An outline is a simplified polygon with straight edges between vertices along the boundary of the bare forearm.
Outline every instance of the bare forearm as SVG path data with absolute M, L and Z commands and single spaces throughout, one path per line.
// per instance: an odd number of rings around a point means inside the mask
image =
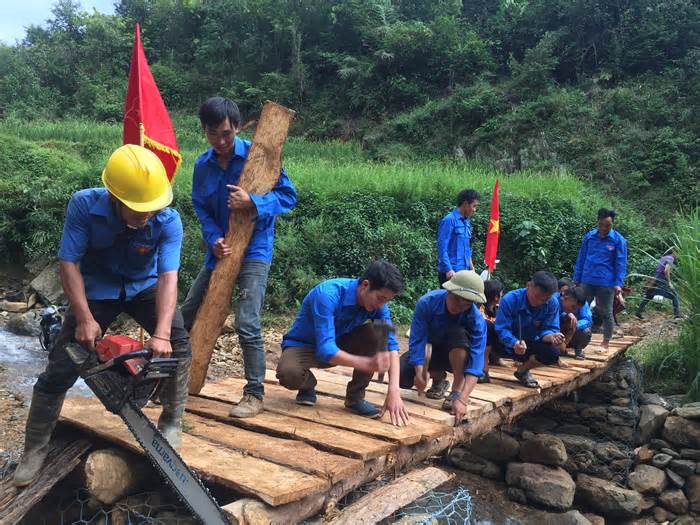
M 360 368 L 366 364 L 366 358 L 362 356 L 358 356 L 347 352 L 340 349 L 329 361 L 329 363 L 335 365 L 346 366 L 354 368 Z
M 156 314 L 157 318 L 156 327 L 154 335 L 165 338 L 169 338 L 171 334 L 171 326 L 177 302 L 177 272 L 166 272 L 159 274 L 157 283 L 156 294 Z
M 390 359 L 389 376 L 389 380 L 388 389 L 391 391 L 399 391 L 400 362 L 399 357 L 399 351 L 389 351 Z
M 460 399 L 466 404 L 468 401 L 471 394 L 477 383 L 478 378 L 475 376 L 466 373 L 461 394 L 460 395 Z
M 85 291 L 84 281 L 79 268 L 79 263 L 61 261 L 59 267 L 63 289 L 70 304 L 71 310 L 75 316 L 78 323 L 93 319 L 92 313 L 90 312 Z

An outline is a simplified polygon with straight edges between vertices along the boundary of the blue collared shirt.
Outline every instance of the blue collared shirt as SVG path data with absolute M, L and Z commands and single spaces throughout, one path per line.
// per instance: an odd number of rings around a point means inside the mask
M 588 303 L 584 303 L 577 311 L 575 315 L 577 319 L 577 324 L 576 331 L 583 331 L 592 327 L 592 313 Z M 556 292 L 553 296 L 557 301 L 559 308 L 559 312 L 560 316 L 565 314 L 563 304 L 563 300 L 560 293 Z
M 471 253 L 470 241 L 472 233 L 472 225 L 469 219 L 461 215 L 456 207 L 451 212 L 446 215 L 441 221 L 438 228 L 437 245 L 438 257 L 438 272 L 458 271 L 467 269 L 471 269 L 470 263 Z
M 129 300 L 142 291 L 156 283 L 158 274 L 178 270 L 183 233 L 182 223 L 178 212 L 171 208 L 165 208 L 149 219 L 145 227 L 137 229 L 128 228 L 118 215 L 106 188 L 92 188 L 76 192 L 69 201 L 58 256 L 61 261 L 80 263 L 80 270 L 84 281 L 86 297 L 91 300 L 113 300 L 123 296 Z
M 502 299 L 496 316 L 495 329 L 500 340 L 506 348 L 510 351 L 519 340 L 538 341 L 548 334 L 560 332 L 558 300 L 552 296 L 547 303 L 537 308 L 531 307 L 526 298 L 526 288 L 521 288 L 507 293 Z
M 466 311 L 456 316 L 452 315 L 447 311 L 446 302 L 448 291 L 443 289 L 429 292 L 420 298 L 416 304 L 410 330 L 409 347 L 409 362 L 414 365 L 423 365 L 425 361 L 425 348 L 427 343 L 436 344 L 442 343 L 449 324 L 458 324 L 465 328 L 470 336 L 469 358 L 465 364 L 464 373 L 479 377 L 483 375 L 485 349 L 487 336 L 486 323 L 478 307 L 474 304 Z
M 201 224 L 203 237 L 208 248 L 204 264 L 212 270 L 216 264 L 216 259 L 212 251 L 213 246 L 217 239 L 225 236 L 228 229 L 230 210 L 228 206 L 229 191 L 227 185 L 237 186 L 251 143 L 236 136 L 232 157 L 225 171 L 219 166 L 216 154 L 211 148 L 196 160 L 192 183 L 192 204 Z M 249 194 L 257 212 L 256 225 L 245 255 L 245 260 L 255 260 L 271 262 L 273 252 L 275 216 L 292 211 L 296 203 L 296 190 L 283 168 L 278 183 L 271 191 L 263 195 Z
M 381 320 L 391 324 L 390 312 L 387 304 L 374 311 L 368 311 L 356 303 L 358 280 L 349 278 L 337 278 L 322 282 L 314 287 L 305 297 L 290 330 L 283 337 L 282 348 L 293 347 L 315 348 L 315 357 L 321 362 L 328 363 L 340 349 L 336 343 L 337 339 L 370 320 Z M 390 333 L 387 346 L 389 351 L 398 351 L 399 346 L 394 334 Z
M 574 282 L 585 284 L 609 287 L 622 286 L 626 275 L 627 259 L 627 244 L 625 239 L 620 233 L 613 229 L 604 237 L 600 237 L 598 230 L 594 229 L 587 233 L 583 238 L 576 262 L 573 277 Z

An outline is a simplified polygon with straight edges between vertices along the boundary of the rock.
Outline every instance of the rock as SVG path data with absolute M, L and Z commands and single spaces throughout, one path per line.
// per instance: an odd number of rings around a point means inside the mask
M 671 489 L 663 492 L 658 499 L 659 503 L 666 509 L 676 514 L 684 514 L 688 511 L 689 503 L 683 491 L 679 489 Z
M 665 441 L 661 439 L 657 438 L 654 438 L 649 441 L 649 445 L 652 449 L 656 450 L 660 450 L 662 448 L 670 448 L 670 444 Z
M 520 488 L 524 491 L 528 500 L 559 510 L 564 510 L 569 508 L 573 502 L 576 486 L 570 475 L 563 469 L 559 467 L 552 467 L 531 463 L 509 463 L 506 472 L 506 481 L 508 485 Z
M 690 448 L 700 448 L 700 421 L 696 421 L 672 415 L 666 419 L 663 429 L 663 438 L 679 446 Z
M 605 519 L 601 516 L 596 515 L 591 513 L 584 513 L 584 517 L 586 517 L 591 523 L 591 525 L 605 525 Z
M 603 420 L 607 418 L 608 414 L 608 410 L 606 406 L 592 406 L 581 411 L 581 415 L 584 419 Z
M 620 450 L 616 445 L 610 442 L 604 442 L 599 444 L 599 446 L 594 449 L 594 452 L 597 457 L 603 461 L 608 461 L 614 459 L 626 459 L 627 455 Z
M 680 456 L 685 459 L 689 459 L 695 461 L 700 461 L 700 450 L 694 449 L 689 449 L 685 448 L 680 450 Z
M 639 398 L 639 405 L 656 405 L 661 406 L 667 409 L 671 406 L 669 404 L 661 395 L 654 393 L 642 393 Z
M 543 525 L 591 525 L 591 522 L 582 514 L 576 510 L 572 510 L 561 514 L 547 514 L 546 516 L 542 521 Z
M 696 471 L 695 472 L 696 474 L 700 474 L 700 462 L 699 462 L 696 467 Z
M 571 434 L 576 435 L 587 435 L 591 433 L 589 427 L 585 425 L 579 424 L 563 424 L 556 428 L 557 433 Z
M 508 487 L 507 491 L 507 495 L 510 500 L 526 505 L 527 503 L 527 497 L 525 493 L 522 489 L 515 487 Z
M 695 473 L 696 465 L 694 461 L 689 460 L 677 459 L 673 459 L 668 466 L 672 470 L 683 477 L 687 477 Z
M 638 438 L 632 425 L 624 425 L 612 424 L 608 421 L 604 422 L 595 421 L 591 425 L 594 430 L 612 439 L 626 443 L 634 443 L 638 442 Z M 611 414 L 611 418 L 616 417 Z
M 555 436 L 547 434 L 539 434 L 531 439 L 521 442 L 519 456 L 522 461 L 526 463 L 538 463 L 546 465 L 559 466 L 563 466 L 566 462 L 568 457 L 565 446 L 561 439 Z
M 659 453 L 654 456 L 652 460 L 652 465 L 658 468 L 664 468 L 670 463 L 673 458 L 669 454 Z
M 671 525 L 698 525 L 698 521 L 696 517 L 685 515 L 687 516 L 681 516 L 676 519 L 676 516 L 670 513 L 669 514 L 669 520 L 673 520 Z
M 610 467 L 618 472 L 622 471 L 627 472 L 633 467 L 634 463 L 633 459 L 618 459 L 610 462 Z
M 571 455 L 581 451 L 593 451 L 599 445 L 596 441 L 587 437 L 568 434 L 562 434 L 558 433 L 554 435 L 559 438 L 563 443 L 569 455 Z
M 674 409 L 671 414 L 688 419 L 700 420 L 700 402 L 693 402 Z
M 34 311 L 29 311 L 21 314 L 12 315 L 9 319 L 5 326 L 5 329 L 18 335 L 33 336 L 39 336 L 41 332 L 40 320 Z
M 503 473 L 501 467 L 494 463 L 486 459 L 480 457 L 474 454 L 465 448 L 460 447 L 452 450 L 449 457 L 450 462 L 458 468 L 490 479 L 503 479 Z
M 661 448 L 659 451 L 664 454 L 669 455 L 672 459 L 676 459 L 680 458 L 680 454 L 674 450 L 670 448 Z
M 669 413 L 666 409 L 658 405 L 643 405 L 640 410 L 640 417 L 638 425 L 640 441 L 643 443 L 647 442 L 652 436 L 656 435 L 663 425 Z
M 668 468 L 666 467 L 665 472 L 672 484 L 681 489 L 685 484 L 684 478 Z
M 639 463 L 647 463 L 651 461 L 654 456 L 654 452 L 650 449 L 648 445 L 643 445 L 635 450 L 635 460 Z
M 505 433 L 498 431 L 491 431 L 473 439 L 470 445 L 472 452 L 484 458 L 500 463 L 506 463 L 514 459 L 518 456 L 520 446 L 517 440 Z
M 576 484 L 576 496 L 595 510 L 606 516 L 621 518 L 633 517 L 638 515 L 641 511 L 642 507 L 642 496 L 637 491 L 622 488 L 613 483 L 583 474 L 579 474 Z
M 690 506 L 690 510 L 694 512 L 700 512 L 700 475 L 695 475 L 688 478 L 687 483 L 685 490 L 688 501 Z
M 0 310 L 9 312 L 14 313 L 22 313 L 26 312 L 29 308 L 26 302 L 15 302 L 3 300 L 0 303 Z
M 54 262 L 45 267 L 30 283 L 30 287 L 36 291 L 46 305 L 59 305 L 65 303 L 66 300 L 60 278 L 59 267 L 59 262 Z
M 548 432 L 552 430 L 557 426 L 557 422 L 549 418 L 538 415 L 529 415 L 521 418 L 520 423 L 523 427 L 534 432 L 540 433 L 543 432 Z
M 611 401 L 612 405 L 626 407 L 630 405 L 631 403 L 630 399 L 626 397 L 618 397 L 616 398 L 615 398 Z
M 629 474 L 628 481 L 630 488 L 644 494 L 660 494 L 665 488 L 667 483 L 664 471 L 649 465 L 640 464 L 636 466 L 635 471 Z
M 668 519 L 668 514 L 666 510 L 661 507 L 657 507 L 659 506 L 653 508 L 653 515 L 655 520 L 659 523 L 663 523 L 667 521 Z

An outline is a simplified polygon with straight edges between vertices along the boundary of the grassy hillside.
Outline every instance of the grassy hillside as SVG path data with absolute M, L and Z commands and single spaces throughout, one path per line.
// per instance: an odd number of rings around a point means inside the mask
M 330 276 L 358 274 L 370 259 L 383 256 L 399 265 L 408 283 L 407 292 L 393 309 L 402 321 L 408 318 L 414 299 L 436 285 L 435 234 L 438 220 L 451 208 L 457 192 L 464 187 L 474 187 L 482 193 L 481 208 L 475 219 L 474 260 L 478 270 L 483 268 L 482 258 L 491 189 L 497 176 L 501 181 L 501 234 L 499 277 L 509 285 L 522 284 L 533 270 L 547 268 L 562 276 L 571 272 L 582 234 L 593 226 L 597 207 L 614 206 L 621 210 L 618 227 L 629 240 L 631 271 L 646 272 L 653 262 L 644 252 L 655 253 L 664 246 L 663 233 L 651 227 L 630 205 L 600 193 L 593 187 L 568 174 L 527 171 L 505 174 L 475 163 L 436 160 L 383 163 L 366 159 L 357 143 L 333 141 L 314 142 L 291 136 L 284 148 L 284 164 L 300 195 L 296 210 L 278 222 L 275 255 L 267 303 L 275 312 L 295 307 L 311 285 Z M 0 120 L 0 247 L 5 257 L 31 259 L 56 254 L 65 206 L 71 193 L 79 188 L 100 185 L 99 175 L 110 152 L 121 143 L 121 126 L 84 121 L 24 122 Z M 186 290 L 203 259 L 201 235 L 189 198 L 194 160 L 207 146 L 194 117 L 179 117 L 174 121 L 184 160 L 175 182 L 176 207 L 183 216 L 186 232 L 180 291 Z

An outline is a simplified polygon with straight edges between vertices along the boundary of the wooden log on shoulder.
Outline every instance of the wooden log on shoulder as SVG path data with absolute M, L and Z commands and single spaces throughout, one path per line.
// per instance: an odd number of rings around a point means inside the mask
M 328 522 L 332 525 L 374 524 L 379 522 L 437 487 L 454 478 L 454 474 L 445 471 L 434 467 L 429 467 L 413 471 L 406 474 L 388 484 L 369 493 L 348 506 L 334 519 Z
M 212 274 L 208 288 L 190 333 L 193 357 L 189 380 L 189 391 L 193 394 L 199 393 L 204 384 L 213 349 L 229 312 L 233 288 L 241 268 L 244 256 L 255 227 L 255 209 L 231 212 L 225 241 L 232 249 L 232 254 L 218 261 Z M 278 182 L 281 168 L 281 150 L 295 112 L 268 100 L 264 105 L 238 185 L 248 193 L 260 195 L 270 192 Z
M 85 486 L 89 493 L 104 504 L 111 505 L 128 495 L 139 491 L 146 483 L 153 471 L 151 466 L 143 458 L 122 449 L 110 448 L 93 451 L 87 458 L 83 467 Z

